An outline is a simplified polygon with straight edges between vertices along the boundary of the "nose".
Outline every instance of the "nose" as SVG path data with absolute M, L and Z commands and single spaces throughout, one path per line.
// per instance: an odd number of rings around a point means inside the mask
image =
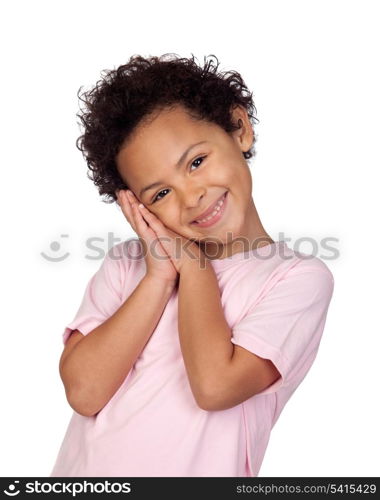
M 182 199 L 183 207 L 189 209 L 198 207 L 202 202 L 202 200 L 204 197 L 206 193 L 206 189 L 203 187 L 195 187 L 193 188 L 187 188 L 182 194 Z

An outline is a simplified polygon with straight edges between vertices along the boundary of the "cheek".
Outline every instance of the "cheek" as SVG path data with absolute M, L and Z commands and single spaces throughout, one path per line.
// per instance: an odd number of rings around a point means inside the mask
M 252 181 L 251 176 L 246 174 L 246 172 L 241 172 L 235 175 L 228 186 L 231 192 L 231 200 L 233 200 L 234 206 L 242 209 L 248 205 L 252 197 Z
M 217 171 L 214 177 L 218 185 L 225 187 L 235 194 L 244 192 L 250 188 L 251 184 L 249 177 L 244 169 L 240 165 L 235 163 L 228 164 L 230 165 L 225 165 Z
M 206 179 L 210 185 L 217 184 L 224 186 L 228 186 L 234 183 L 234 169 L 224 164 L 217 163 L 214 169 L 209 174 Z
M 159 212 L 155 213 L 156 218 L 160 220 L 167 228 L 175 230 L 175 226 L 178 225 L 178 216 L 173 216 L 173 214 L 168 211 L 160 210 Z

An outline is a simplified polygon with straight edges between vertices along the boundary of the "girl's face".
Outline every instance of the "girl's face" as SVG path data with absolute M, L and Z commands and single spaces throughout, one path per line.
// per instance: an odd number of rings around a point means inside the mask
M 197 241 L 209 252 L 218 252 L 234 239 L 238 237 L 245 237 L 251 240 L 254 232 L 262 233 L 252 198 L 252 180 L 248 165 L 242 153 L 251 147 L 253 139 L 252 127 L 244 108 L 238 107 L 233 112 L 234 123 L 242 119 L 243 125 L 240 129 L 229 134 L 216 124 L 192 119 L 183 107 L 179 105 L 174 108 L 162 111 L 147 122 L 137 127 L 133 134 L 122 147 L 116 158 L 117 168 L 124 182 L 140 201 L 170 229 L 186 238 Z M 202 218 L 203 213 L 216 204 L 219 199 L 223 201 L 220 211 L 207 227 L 198 224 L 193 221 Z

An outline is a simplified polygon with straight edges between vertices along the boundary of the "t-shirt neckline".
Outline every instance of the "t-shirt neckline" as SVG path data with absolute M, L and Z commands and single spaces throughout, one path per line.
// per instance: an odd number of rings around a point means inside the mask
M 237 252 L 231 256 L 220 259 L 209 259 L 209 262 L 211 262 L 214 269 L 218 271 L 223 269 L 234 265 L 239 262 L 247 260 L 251 260 L 260 257 L 266 257 L 275 255 L 279 246 L 286 243 L 283 241 L 275 241 L 248 251 Z

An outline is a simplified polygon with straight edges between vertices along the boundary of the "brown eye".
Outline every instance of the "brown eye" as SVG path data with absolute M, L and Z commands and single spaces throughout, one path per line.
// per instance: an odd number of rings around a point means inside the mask
M 157 194 L 153 199 L 152 203 L 156 203 L 155 202 L 160 200 L 162 198 L 158 198 L 159 195 L 165 191 L 168 191 L 168 189 L 163 189 L 165 190 L 162 190 L 158 193 Z
M 152 203 L 154 203 L 161 200 L 163 198 L 159 198 L 160 194 L 166 191 L 168 191 L 168 189 L 164 189 L 157 193 L 157 195 L 153 198 Z M 207 157 L 205 156 L 201 157 L 197 157 L 190 165 L 190 167 L 194 165 L 194 163 L 200 160 L 204 161 L 202 160 Z M 197 165 L 198 168 L 201 165 Z
M 194 160 L 191 164 L 190 167 L 196 162 L 200 160 L 202 160 L 206 157 L 205 156 L 203 157 L 199 157 Z

